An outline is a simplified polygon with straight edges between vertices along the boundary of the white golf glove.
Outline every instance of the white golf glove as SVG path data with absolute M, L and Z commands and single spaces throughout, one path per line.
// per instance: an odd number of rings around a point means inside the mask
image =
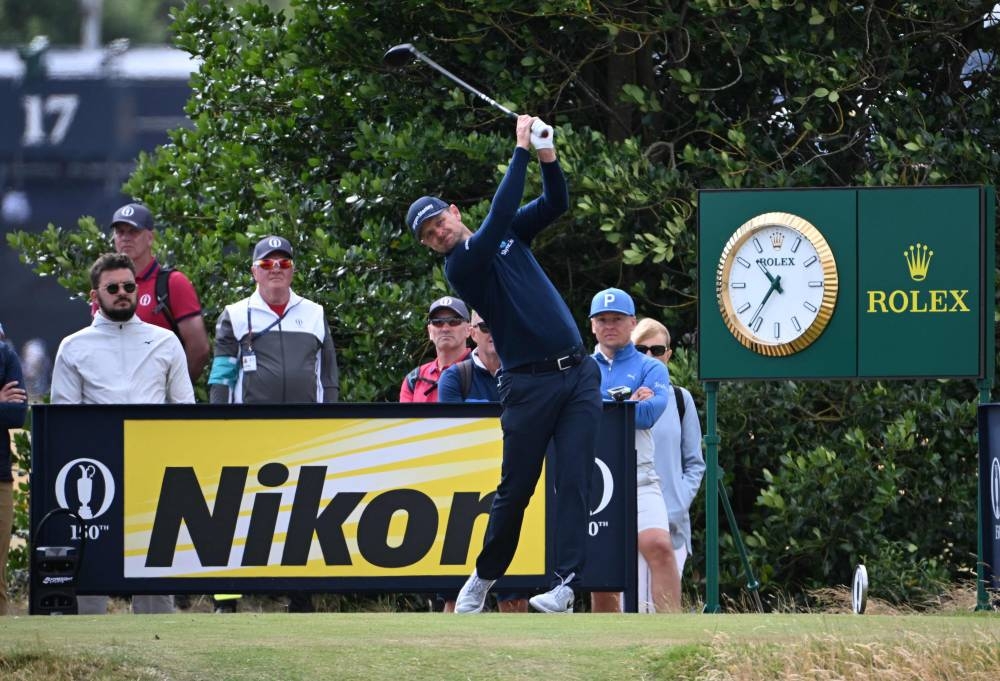
M 531 145 L 537 150 L 554 148 L 554 132 L 553 128 L 545 123 L 540 119 L 536 119 L 532 125 L 530 139 Z

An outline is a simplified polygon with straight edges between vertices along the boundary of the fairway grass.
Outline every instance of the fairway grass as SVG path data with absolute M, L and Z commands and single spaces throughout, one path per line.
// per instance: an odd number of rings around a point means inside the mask
M 751 615 L 580 615 L 564 616 L 490 614 L 463 616 L 424 613 L 264 614 L 184 614 L 157 616 L 0 617 L 0 679 L 7 681 L 99 681 L 228 680 L 511 679 L 539 680 L 694 679 L 990 679 L 1000 679 L 1000 618 L 997 614 L 876 616 L 793 614 Z

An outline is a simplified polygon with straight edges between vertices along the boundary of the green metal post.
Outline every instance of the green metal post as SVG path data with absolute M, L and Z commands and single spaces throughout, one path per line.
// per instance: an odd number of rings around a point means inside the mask
M 705 498 L 706 512 L 706 598 L 703 613 L 720 613 L 719 572 L 719 545 L 718 488 L 719 483 L 718 468 L 718 448 L 720 439 L 717 433 L 717 403 L 718 381 L 709 381 L 704 383 L 706 398 L 706 434 L 703 439 L 706 446 L 706 493 Z
M 977 480 L 977 594 L 976 611 L 987 611 L 992 610 L 986 586 L 985 559 L 983 540 L 983 514 L 982 481 Z M 980 391 L 979 400 L 980 404 L 986 404 L 990 402 L 991 396 L 991 379 L 976 381 Z
M 736 521 L 735 515 L 729 502 L 728 494 L 723 479 L 723 471 L 719 468 L 719 492 L 732 534 L 734 540 L 737 547 L 747 582 L 746 587 L 754 599 L 758 612 L 763 613 L 763 606 L 759 594 L 760 583 L 754 576 L 749 560 L 748 554 Z

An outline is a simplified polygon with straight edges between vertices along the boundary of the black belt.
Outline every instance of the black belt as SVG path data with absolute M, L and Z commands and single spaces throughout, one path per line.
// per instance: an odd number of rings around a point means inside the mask
M 581 346 L 560 357 L 521 365 L 507 369 L 506 367 L 503 371 L 514 373 L 544 373 L 560 371 L 564 371 L 580 364 L 588 356 L 585 350 Z

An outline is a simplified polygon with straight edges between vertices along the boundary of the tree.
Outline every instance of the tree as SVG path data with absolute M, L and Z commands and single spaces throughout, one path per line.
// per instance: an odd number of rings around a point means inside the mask
M 402 221 L 407 206 L 418 195 L 438 192 L 458 204 L 473 225 L 482 218 L 511 146 L 512 122 L 421 65 L 392 73 L 380 61 L 384 49 L 411 41 L 444 65 L 516 110 L 536 113 L 557 126 L 560 154 L 570 179 L 573 210 L 538 240 L 535 251 L 581 319 L 593 292 L 614 284 L 632 292 L 642 313 L 662 318 L 688 345 L 695 320 L 697 189 L 717 188 L 963 183 L 989 183 L 1000 168 L 1000 137 L 993 94 L 997 91 L 996 26 L 984 20 L 993 3 L 708 0 L 635 2 L 622 6 L 570 0 L 548 0 L 529 12 L 492 0 L 447 6 L 410 0 L 331 4 L 298 0 L 287 18 L 258 2 L 229 7 L 217 0 L 186 5 L 176 16 L 177 44 L 203 61 L 187 111 L 194 128 L 173 131 L 170 144 L 142 159 L 126 190 L 149 204 L 167 229 L 160 237 L 164 255 L 198 281 L 209 318 L 249 290 L 249 245 L 262 234 L 280 232 L 297 244 L 297 288 L 326 305 L 340 353 L 346 400 L 391 400 L 405 371 L 426 355 L 423 306 L 447 289 L 438 261 L 412 240 Z M 918 573 L 914 558 L 949 541 L 964 546 L 961 555 L 941 553 L 941 569 L 921 572 L 929 579 L 955 575 L 970 563 L 968 534 L 948 524 L 920 536 L 908 519 L 937 488 L 960 500 L 973 499 L 971 387 L 935 382 L 913 386 L 873 384 L 725 386 L 722 396 L 724 458 L 740 521 L 748 527 L 767 581 L 799 590 L 829 584 L 868 545 L 883 546 L 901 572 Z M 105 245 L 92 220 L 80 227 L 12 237 L 25 260 L 82 293 L 84 267 Z M 808 533 L 819 522 L 788 501 L 807 502 L 817 480 L 843 480 L 845 489 L 825 484 L 846 515 L 859 494 L 882 494 L 865 527 Z M 789 535 L 807 556 L 825 552 L 822 562 L 790 561 Z M 957 500 L 952 509 L 967 527 L 974 526 L 974 506 Z M 688 365 L 674 368 L 689 386 L 696 380 Z M 883 468 L 872 467 L 870 459 L 890 455 Z M 955 474 L 944 471 L 944 460 L 961 466 Z M 890 489 L 921 489 L 914 494 L 889 494 Z

